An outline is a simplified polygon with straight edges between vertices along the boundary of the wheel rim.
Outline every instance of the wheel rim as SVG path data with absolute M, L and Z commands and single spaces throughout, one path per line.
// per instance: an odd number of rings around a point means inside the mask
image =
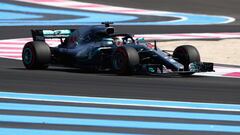
M 124 67 L 125 63 L 125 61 L 124 57 L 121 53 L 117 53 L 114 58 L 113 63 L 114 67 L 116 70 L 120 70 Z
M 33 57 L 33 56 L 32 52 L 30 48 L 25 48 L 24 51 L 23 55 L 23 59 L 24 63 L 28 65 L 31 64 Z

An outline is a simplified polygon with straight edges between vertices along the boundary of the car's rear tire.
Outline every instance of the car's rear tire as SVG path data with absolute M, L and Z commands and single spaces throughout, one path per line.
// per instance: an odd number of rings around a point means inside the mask
M 137 65 L 139 65 L 139 61 L 140 61 L 139 55 L 135 48 L 127 46 L 120 46 L 122 47 L 118 47 L 115 52 L 114 52 L 112 61 L 113 69 L 118 75 L 131 75 L 135 70 Z
M 51 52 L 49 46 L 48 47 L 47 43 L 40 41 L 32 41 L 34 42 L 30 42 L 26 43 L 23 49 L 22 56 L 22 61 L 24 65 L 27 69 L 46 69 L 48 66 L 51 60 Z
M 202 60 L 200 60 L 200 55 L 198 51 L 194 46 L 190 45 L 183 45 L 178 47 L 174 50 L 173 54 L 173 58 L 175 58 L 179 63 L 183 64 L 184 68 L 184 71 L 189 71 L 190 69 L 189 70 L 189 65 L 190 63 L 194 63 L 194 62 L 198 63 Z M 191 75 L 195 72 L 189 72 L 187 73 L 181 73 L 181 75 Z

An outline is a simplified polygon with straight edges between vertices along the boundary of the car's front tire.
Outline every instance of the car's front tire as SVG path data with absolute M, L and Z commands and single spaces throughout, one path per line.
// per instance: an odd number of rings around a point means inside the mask
M 129 75 L 133 73 L 136 68 L 136 67 L 139 63 L 140 60 L 139 55 L 135 48 L 127 46 L 121 46 L 123 47 L 118 47 L 115 52 L 114 52 L 112 61 L 113 69 L 118 75 Z
M 22 56 L 22 61 L 24 65 L 27 69 L 46 69 L 48 66 L 51 60 L 51 52 L 49 46 L 48 47 L 47 43 L 40 41 L 34 41 L 26 43 L 23 49 Z
M 200 55 L 198 51 L 194 46 L 190 45 L 183 45 L 178 47 L 174 50 L 173 54 L 173 58 L 175 58 L 179 63 L 183 64 L 184 68 L 184 71 L 190 71 L 189 66 L 190 63 L 198 63 L 202 60 L 200 60 Z M 191 75 L 195 72 L 189 72 L 187 73 L 181 73 L 181 75 Z

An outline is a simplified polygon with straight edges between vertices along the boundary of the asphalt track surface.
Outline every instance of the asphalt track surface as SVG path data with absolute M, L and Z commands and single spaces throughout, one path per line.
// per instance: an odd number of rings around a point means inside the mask
M 64 69 L 58 68 L 56 69 L 53 67 L 46 71 L 29 71 L 25 70 L 20 60 L 18 61 L 5 59 L 1 59 L 1 89 L 6 90 L 17 90 L 21 93 L 21 90 L 30 92 L 53 93 L 65 94 L 97 96 L 118 97 L 144 98 L 155 99 L 183 100 L 192 101 L 226 102 L 227 103 L 240 103 L 239 92 L 240 84 L 238 79 L 224 78 L 200 77 L 187 78 L 171 77 L 147 77 L 139 76 L 123 77 L 110 74 L 101 74 L 75 73 L 80 71 L 72 69 Z M 169 10 L 178 11 L 184 11 L 183 7 L 176 6 L 175 1 L 159 2 L 165 4 L 160 4 L 157 7 L 153 0 L 147 1 L 116 1 L 112 2 L 106 0 L 101 3 L 115 4 L 119 5 L 123 2 L 122 5 L 131 7 L 131 6 L 135 7 L 152 9 L 166 9 L 166 3 L 168 6 Z M 1 27 L 1 39 L 7 38 L 24 37 L 29 37 L 31 27 L 18 28 L 14 27 Z M 186 12 L 190 10 L 208 13 L 210 14 L 214 10 L 209 6 L 213 5 L 216 1 L 209 1 L 207 5 L 201 5 L 201 2 L 192 3 L 189 1 L 184 1 L 181 5 L 189 8 L 188 4 L 192 5 L 190 9 L 186 9 Z M 218 1 L 218 5 L 214 5 L 214 9 L 220 10 L 219 6 L 224 8 L 219 12 L 224 15 L 233 15 L 235 10 L 240 10 L 239 8 L 234 8 L 237 1 L 230 0 L 227 6 L 223 1 Z M 119 31 L 123 31 L 127 29 L 127 27 L 122 29 L 118 28 Z M 141 33 L 145 33 L 144 28 Z M 95 2 L 90 0 L 89 2 Z M 175 31 L 176 34 L 179 31 Z M 150 29 L 152 29 L 150 25 Z
M 0 90 L 3 91 L 17 92 L 38 93 L 42 93 L 60 95 L 74 95 L 96 97 L 111 97 L 120 98 L 143 99 L 149 99 L 183 101 L 189 101 L 221 103 L 229 103 L 240 104 L 240 83 L 239 79 L 227 78 L 204 77 L 198 76 L 189 77 L 169 76 L 156 76 L 158 77 L 136 75 L 132 76 L 118 76 L 113 74 L 103 73 L 84 73 L 76 69 L 53 67 L 43 71 L 37 70 L 25 70 L 25 69 L 20 61 L 5 59 L 0 58 Z M 234 23 L 222 25 L 204 26 L 169 26 L 167 27 L 163 26 L 159 27 L 153 26 L 146 27 L 134 26 L 129 27 L 125 26 L 118 27 L 120 31 L 124 32 L 128 30 L 134 31 L 134 33 L 155 33 L 159 31 L 165 33 L 198 32 L 216 32 L 223 31 L 227 32 L 234 31 L 239 31 L 239 24 L 238 20 L 240 17 L 237 13 L 240 12 L 239 6 L 240 2 L 237 0 L 228 0 L 227 5 L 225 0 L 212 0 L 205 2 L 198 0 L 181 0 L 183 1 L 175 0 L 133 0 L 129 1 L 121 0 L 116 1 L 108 0 L 102 0 L 100 3 L 148 9 L 157 9 L 174 11 L 203 13 L 227 15 L 235 17 L 237 21 Z M 5 127 L 20 127 L 45 128 L 49 129 L 53 128 L 57 129 L 82 130 L 118 132 L 124 131 L 130 133 L 168 134 L 196 134 L 196 132 L 185 131 L 153 130 L 106 128 L 108 127 L 100 128 L 84 126 L 80 127 L 76 126 L 61 126 L 55 125 L 44 127 L 40 124 L 21 124 L 23 125 L 9 123 L 1 124 Z M 30 33 L 29 31 L 32 27 L 0 27 L 1 35 L 0 39 L 23 37 L 29 37 Z M 149 121 L 166 121 L 185 122 L 188 120 L 160 119 L 146 119 Z M 2 114 L 21 114 L 28 115 L 23 111 L 14 112 L 0 110 Z M 89 115 L 76 115 L 73 117 L 98 118 L 101 116 Z M 124 119 L 129 120 L 128 117 L 115 117 L 111 119 Z M 54 114 L 51 113 L 45 113 L 40 115 L 50 116 Z M 96 0 L 85 0 L 89 2 L 100 2 Z M 208 132 L 197 132 L 201 134 L 211 134 Z M 59 114 L 59 116 L 67 117 L 66 114 Z M 4 100 L 4 102 L 11 102 L 15 100 Z M 226 124 L 240 124 L 239 123 L 223 123 Z M 27 103 L 26 101 L 14 101 L 19 102 Z M 30 115 L 38 115 L 36 112 Z M 205 122 L 198 121 L 198 123 L 204 123 Z M 117 106 L 108 106 L 112 108 Z M 34 27 L 35 28 L 44 28 L 42 27 Z M 216 133 L 219 134 L 227 134 L 225 133 Z M 68 104 L 73 106 L 76 104 Z M 54 103 L 46 103 L 49 104 L 56 104 Z
M 144 76 L 117 76 L 113 74 L 99 73 L 82 73 L 76 69 L 60 68 L 52 67 L 46 71 L 32 70 L 34 71 L 25 70 L 21 62 L 12 60 L 1 59 L 1 80 L 0 82 L 1 90 L 21 92 L 38 93 L 47 93 L 65 95 L 80 95 L 89 96 L 112 97 L 116 97 L 148 99 L 161 99 L 168 100 L 191 101 L 211 102 L 234 103 L 240 103 L 239 95 L 239 87 L 240 89 L 239 79 L 206 77 L 190 77 L 184 78 L 176 76 L 164 76 L 160 77 Z

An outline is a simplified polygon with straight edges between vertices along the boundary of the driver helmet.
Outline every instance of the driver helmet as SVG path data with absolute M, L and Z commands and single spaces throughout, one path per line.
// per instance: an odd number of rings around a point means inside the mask
M 114 43 L 118 46 L 122 46 L 123 45 L 123 41 L 122 38 L 118 37 L 117 37 L 115 38 L 114 39 Z
M 136 43 L 139 45 L 145 45 L 146 43 L 145 39 L 142 37 L 143 38 L 138 38 L 136 39 Z

